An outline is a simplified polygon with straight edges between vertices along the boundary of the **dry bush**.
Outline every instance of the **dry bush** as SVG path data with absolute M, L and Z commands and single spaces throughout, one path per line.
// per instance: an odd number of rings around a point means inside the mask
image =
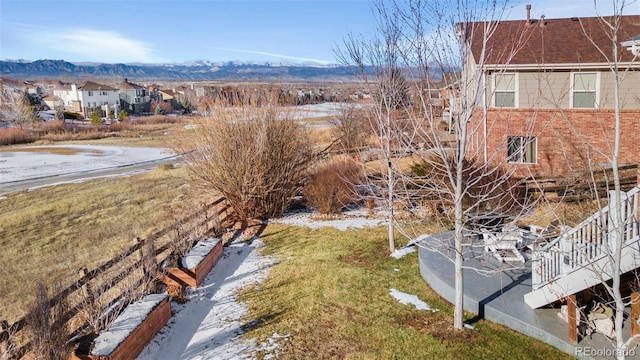
M 118 132 L 119 131 L 124 131 L 129 130 L 133 127 L 128 123 L 126 122 L 122 122 L 118 121 L 119 122 L 112 122 L 109 126 L 110 130 Z
M 176 149 L 178 153 L 185 153 L 189 164 L 187 168 L 194 183 L 203 189 L 225 197 L 232 209 L 234 220 L 246 222 L 252 219 L 266 219 L 282 214 L 304 178 L 306 169 L 313 156 L 312 147 L 307 133 L 303 126 L 290 119 L 284 111 L 265 101 L 262 106 L 252 106 L 228 107 L 221 103 L 212 108 L 212 116 L 204 117 L 190 139 L 177 144 Z
M 336 158 L 320 164 L 312 170 L 306 183 L 304 189 L 304 194 L 308 204 L 322 214 L 331 214 L 340 212 L 346 206 L 355 202 L 358 198 L 356 190 L 356 186 L 362 182 L 363 178 L 361 167 L 352 160 L 348 158 Z
M 10 360 L 16 358 L 16 351 L 18 347 L 16 343 L 16 334 L 17 332 L 15 324 L 10 325 L 5 319 L 0 322 L 0 333 L 5 332 L 7 336 L 6 340 L 0 342 L 0 360 Z
M 30 143 L 35 141 L 35 137 L 28 130 L 22 129 L 16 127 L 0 129 L 0 145 L 6 145 L 21 144 Z
M 371 126 L 364 112 L 353 106 L 345 106 L 339 115 L 328 122 L 332 125 L 331 132 L 332 138 L 337 142 L 340 149 L 345 152 L 349 152 L 366 145 L 369 138 L 372 134 Z
M 176 116 L 158 115 L 152 115 L 150 116 L 130 117 L 129 122 L 135 124 L 143 125 L 158 124 L 174 124 L 182 122 L 181 118 Z
M 52 306 L 49 302 L 49 291 L 44 283 L 39 283 L 36 288 L 36 299 L 30 310 L 27 320 L 29 331 L 29 337 L 32 347 L 32 352 L 35 354 L 37 359 L 52 360 L 67 358 L 69 351 L 67 341 L 69 334 L 66 322 L 56 324 L 56 320 L 61 318 L 68 311 L 68 306 L 66 301 L 60 301 Z M 58 293 L 59 286 L 55 286 L 54 293 Z
M 34 126 L 34 130 L 44 133 L 65 131 L 65 125 L 64 121 L 60 120 L 55 120 L 57 121 L 47 121 L 39 122 Z
M 522 180 L 511 176 L 499 168 L 479 165 L 472 160 L 464 160 L 463 171 L 463 186 L 464 190 L 463 203 L 464 208 L 477 210 L 493 210 L 506 213 L 518 210 L 525 201 L 526 189 Z M 450 194 L 453 194 L 452 182 L 449 177 L 449 169 L 455 169 L 454 164 L 446 164 L 440 157 L 427 161 L 422 161 L 413 165 L 407 186 L 409 191 L 418 190 L 423 196 L 423 200 L 439 200 L 438 213 L 447 213 L 447 209 L 451 209 L 453 205 Z

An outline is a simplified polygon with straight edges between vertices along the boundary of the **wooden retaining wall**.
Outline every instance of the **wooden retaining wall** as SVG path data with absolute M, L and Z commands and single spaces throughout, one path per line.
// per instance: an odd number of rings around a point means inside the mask
M 589 172 L 582 171 L 564 175 L 532 178 L 527 180 L 526 185 L 528 193 L 535 197 L 543 197 L 550 201 L 561 201 L 568 202 L 594 199 L 598 197 L 607 199 L 607 191 L 613 189 L 613 169 L 610 167 L 605 167 Z M 637 164 L 629 164 L 625 165 L 620 165 L 618 169 L 622 191 L 628 191 L 638 185 L 638 177 Z

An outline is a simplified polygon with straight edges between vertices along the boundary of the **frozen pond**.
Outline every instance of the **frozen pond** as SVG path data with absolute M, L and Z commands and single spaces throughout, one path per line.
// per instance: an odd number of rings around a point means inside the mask
M 42 146 L 24 147 L 0 150 L 0 184 L 13 183 L 68 175 L 90 173 L 98 171 L 115 170 L 129 166 L 140 164 L 151 163 L 174 157 L 174 153 L 170 149 L 160 148 L 148 148 L 88 145 L 53 145 L 51 146 Z

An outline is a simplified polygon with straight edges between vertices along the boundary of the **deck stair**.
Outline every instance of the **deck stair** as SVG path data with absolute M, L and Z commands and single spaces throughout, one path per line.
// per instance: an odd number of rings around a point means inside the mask
M 612 265 L 618 237 L 622 236 L 622 255 L 620 274 L 625 273 L 640 267 L 640 224 L 638 220 L 639 213 L 640 184 L 626 193 L 620 194 L 620 202 L 616 200 L 615 192 L 609 192 L 609 204 L 577 226 L 560 234 L 560 236 L 532 254 L 532 291 L 524 296 L 525 303 L 535 309 L 546 305 L 611 279 L 612 275 Z M 622 226 L 616 226 L 616 222 Z

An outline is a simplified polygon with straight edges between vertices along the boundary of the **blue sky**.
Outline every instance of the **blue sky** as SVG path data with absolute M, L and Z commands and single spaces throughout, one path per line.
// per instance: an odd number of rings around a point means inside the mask
M 375 26 L 371 0 L 102 0 L 0 0 L 0 59 L 62 59 L 74 62 L 86 61 L 112 63 L 142 62 L 147 63 L 182 62 L 197 60 L 222 61 L 247 61 L 335 63 L 334 49 L 348 33 L 371 34 Z M 593 0 L 543 0 L 514 2 L 507 18 L 520 19 L 525 17 L 525 3 L 532 3 L 532 17 L 538 18 L 542 13 L 548 18 L 554 18 L 595 15 Z M 598 1 L 599 12 L 606 15 L 611 12 L 611 1 Z M 626 14 L 640 14 L 640 0 L 630 5 Z

